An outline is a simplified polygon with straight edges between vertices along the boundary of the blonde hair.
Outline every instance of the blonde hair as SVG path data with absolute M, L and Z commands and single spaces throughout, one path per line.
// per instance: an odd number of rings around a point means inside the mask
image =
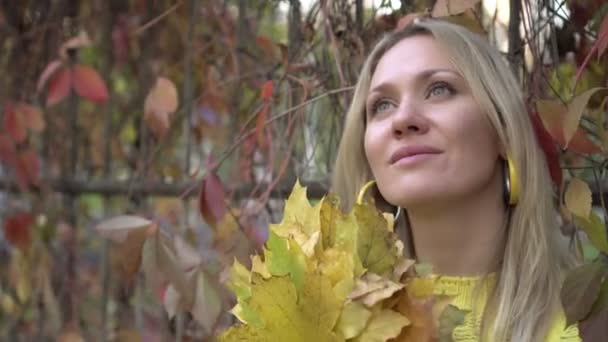
M 363 139 L 365 128 L 365 104 L 373 73 L 378 62 L 385 52 L 403 39 L 420 34 L 432 36 L 447 52 L 453 64 L 468 83 L 474 97 L 487 115 L 503 146 L 514 162 L 519 177 L 521 190 L 519 202 L 511 211 L 507 231 L 508 236 L 498 277 L 498 283 L 486 307 L 480 336 L 489 336 L 491 341 L 542 341 L 555 317 L 561 308 L 559 293 L 564 270 L 572 265 L 572 258 L 562 243 L 557 222 L 549 173 L 542 153 L 536 140 L 519 85 L 501 55 L 481 37 L 460 26 L 439 20 L 426 19 L 416 21 L 405 29 L 387 36 L 378 43 L 368 57 L 362 69 L 346 119 L 333 174 L 332 189 L 342 200 L 343 207 L 349 210 L 354 204 L 356 194 L 366 181 L 373 178 L 364 152 Z

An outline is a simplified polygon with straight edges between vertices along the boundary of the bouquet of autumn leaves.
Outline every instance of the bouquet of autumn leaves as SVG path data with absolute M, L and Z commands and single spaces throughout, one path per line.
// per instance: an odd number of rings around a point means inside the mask
M 232 278 L 229 286 L 237 297 L 237 304 L 231 311 L 242 323 L 229 329 L 220 337 L 220 341 L 312 341 L 316 342 L 335 341 L 451 341 L 453 328 L 464 321 L 464 312 L 449 304 L 451 298 L 434 295 L 433 284 L 436 278 L 431 275 L 429 269 L 403 257 L 403 245 L 393 231 L 393 215 L 380 213 L 372 203 L 359 201 L 351 212 L 345 215 L 339 208 L 338 198 L 328 195 L 312 207 L 306 196 L 306 190 L 297 182 L 286 203 L 282 223 L 271 226 L 263 257 L 252 256 L 250 271 L 236 260 L 231 270 Z

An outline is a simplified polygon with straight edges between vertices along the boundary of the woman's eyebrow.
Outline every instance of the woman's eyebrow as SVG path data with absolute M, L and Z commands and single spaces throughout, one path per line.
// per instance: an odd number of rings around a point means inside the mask
M 452 69 L 448 69 L 442 68 L 444 69 L 430 69 L 424 70 L 418 73 L 414 77 L 413 82 L 418 83 L 429 78 L 437 73 L 450 73 L 456 76 L 461 77 L 459 73 Z M 394 82 L 388 81 L 387 82 L 383 82 L 371 88 L 369 92 L 380 92 L 387 91 L 391 88 L 395 86 Z

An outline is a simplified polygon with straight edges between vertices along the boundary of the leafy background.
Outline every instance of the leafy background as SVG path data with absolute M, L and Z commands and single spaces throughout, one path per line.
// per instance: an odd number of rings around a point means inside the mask
M 211 340 L 235 321 L 228 311 L 236 302 L 226 285 L 234 258 L 251 267 L 249 255 L 260 251 L 268 236 L 268 225 L 281 219 L 283 202 L 297 178 L 307 185 L 309 198 L 325 195 L 343 120 L 361 64 L 374 41 L 383 34 L 403 26 L 416 15 L 441 16 L 484 34 L 501 49 L 521 82 L 541 145 L 545 150 L 564 224 L 560 228 L 588 260 L 564 282 L 563 299 L 570 322 L 580 322 L 586 340 L 608 335 L 608 300 L 605 177 L 608 141 L 605 87 L 608 79 L 608 5 L 601 0 L 487 0 L 372 0 L 270 0 L 266 1 L 226 0 L 102 0 L 76 1 L 25 0 L 0 2 L 0 115 L 0 211 L 3 235 L 0 245 L 0 337 L 10 340 Z

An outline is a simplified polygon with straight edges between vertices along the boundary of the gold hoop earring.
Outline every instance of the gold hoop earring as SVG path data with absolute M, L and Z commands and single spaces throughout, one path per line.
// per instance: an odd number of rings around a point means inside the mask
M 367 182 L 366 182 L 359 192 L 356 203 L 359 205 L 363 204 L 363 200 L 366 193 L 369 188 L 376 184 L 376 180 L 372 180 Z M 401 206 L 397 206 L 397 211 L 395 215 L 394 213 L 394 219 L 395 221 L 400 217 L 402 210 Z
M 363 204 L 363 201 L 365 194 L 370 187 L 374 185 L 375 185 L 376 181 L 375 180 L 371 180 L 371 181 L 366 182 L 359 192 L 356 203 L 359 205 Z
M 505 187 L 507 202 L 509 206 L 514 206 L 518 203 L 520 194 L 520 188 L 519 181 L 515 167 L 515 165 L 511 157 L 507 157 L 505 164 Z

